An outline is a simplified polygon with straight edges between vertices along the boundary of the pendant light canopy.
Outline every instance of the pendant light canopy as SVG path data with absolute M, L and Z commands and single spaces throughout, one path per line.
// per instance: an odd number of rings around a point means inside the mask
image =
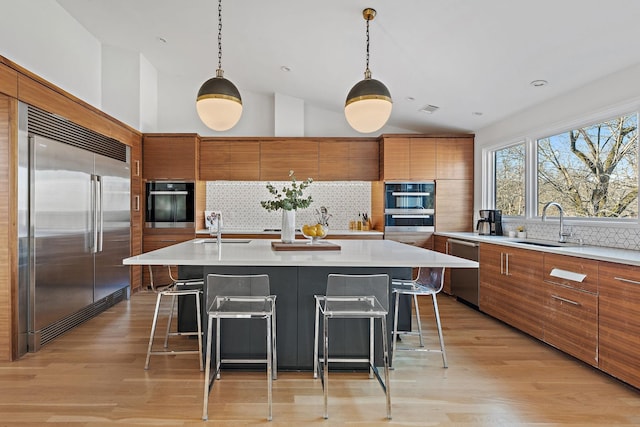
M 223 77 L 223 72 L 221 64 L 222 52 L 221 36 L 222 26 L 222 11 L 221 0 L 218 0 L 218 68 L 216 71 L 216 76 L 206 81 L 198 91 L 196 107 L 199 116 L 206 126 L 217 131 L 226 131 L 236 125 L 240 118 L 243 110 L 241 96 L 235 85 L 230 81 Z
M 345 105 L 345 115 L 348 122 L 352 128 L 361 133 L 369 133 L 377 131 L 384 126 L 390 116 L 392 108 L 392 101 L 390 93 L 386 86 L 381 82 L 371 78 L 371 72 L 369 68 L 369 21 L 373 20 L 376 15 L 376 11 L 370 7 L 363 10 L 363 16 L 366 22 L 366 68 L 364 74 L 364 80 L 360 81 L 352 88 L 348 94 Z

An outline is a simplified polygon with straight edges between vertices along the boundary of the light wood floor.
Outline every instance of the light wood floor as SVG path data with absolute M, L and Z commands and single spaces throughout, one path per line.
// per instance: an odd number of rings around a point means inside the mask
M 333 373 L 330 377 L 329 420 L 322 419 L 322 387 L 309 372 L 280 372 L 274 387 L 274 420 L 266 422 L 266 382 L 263 373 L 224 372 L 211 394 L 208 423 L 200 421 L 202 402 L 202 377 L 194 355 L 152 357 L 150 370 L 144 371 L 143 367 L 155 295 L 149 292 L 142 292 L 57 339 L 35 354 L 28 354 L 15 363 L 0 363 L 0 425 L 108 425 L 261 425 L 281 426 L 314 425 L 332 426 L 341 425 L 366 426 L 387 425 L 420 426 L 583 426 L 640 425 L 640 392 L 619 382 L 444 295 L 439 296 L 450 368 L 443 369 L 440 354 L 400 352 L 396 360 L 396 368 L 391 374 L 393 420 L 385 419 L 384 396 L 376 381 L 358 373 Z M 423 326 L 433 331 L 429 299 L 423 305 Z M 436 346 L 437 336 L 430 332 L 429 342 Z

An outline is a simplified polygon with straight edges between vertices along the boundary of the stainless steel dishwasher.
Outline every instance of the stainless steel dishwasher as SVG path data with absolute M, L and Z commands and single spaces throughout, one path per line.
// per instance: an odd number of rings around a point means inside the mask
M 451 279 L 451 292 L 458 298 L 478 308 L 479 303 L 479 274 L 478 269 L 464 268 L 453 268 L 450 275 Z M 447 241 L 448 254 L 478 262 L 479 243 L 475 242 L 449 238 Z

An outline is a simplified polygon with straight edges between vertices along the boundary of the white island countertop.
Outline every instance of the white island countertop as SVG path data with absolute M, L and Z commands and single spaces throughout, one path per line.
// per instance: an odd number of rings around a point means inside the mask
M 276 251 L 271 248 L 271 239 L 254 239 L 246 243 L 238 243 L 239 239 L 230 239 L 236 242 L 223 242 L 220 249 L 212 238 L 192 240 L 124 259 L 122 264 L 129 265 L 185 265 L 208 266 L 218 265 L 223 266 L 306 266 L 315 267 L 319 266 L 344 267 L 421 267 L 479 268 L 476 262 L 388 240 L 325 240 L 341 246 L 341 250 L 303 251 Z

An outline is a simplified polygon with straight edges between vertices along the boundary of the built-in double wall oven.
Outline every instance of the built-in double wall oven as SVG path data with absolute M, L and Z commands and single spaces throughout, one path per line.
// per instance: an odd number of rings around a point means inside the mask
M 146 200 L 145 227 L 150 228 L 187 228 L 194 227 L 195 221 L 194 217 L 195 205 L 195 199 L 194 190 L 195 186 L 193 182 L 176 182 L 157 181 L 146 183 Z
M 434 232 L 435 182 L 385 182 L 385 232 Z

